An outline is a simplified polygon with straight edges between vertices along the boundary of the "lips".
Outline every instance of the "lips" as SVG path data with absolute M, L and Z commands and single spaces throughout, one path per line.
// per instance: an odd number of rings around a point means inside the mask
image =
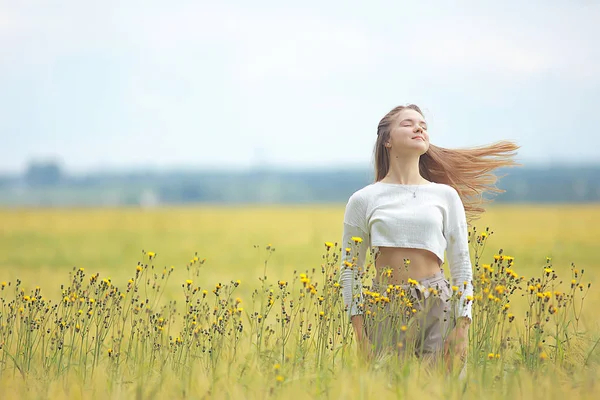
M 421 136 L 416 136 L 411 139 L 413 139 L 425 141 L 425 138 Z

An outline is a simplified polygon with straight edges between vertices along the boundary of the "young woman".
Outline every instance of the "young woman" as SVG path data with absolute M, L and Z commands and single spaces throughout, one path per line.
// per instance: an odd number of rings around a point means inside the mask
M 375 182 L 355 192 L 349 199 L 345 210 L 342 245 L 347 249 L 342 252 L 340 276 L 344 302 L 360 347 L 368 352 L 394 349 L 402 353 L 409 349 L 419 356 L 437 357 L 443 354 L 449 364 L 457 355 L 464 362 L 466 358 L 469 328 L 471 321 L 472 270 L 468 245 L 468 224 L 483 211 L 483 191 L 503 192 L 495 187 L 496 177 L 490 172 L 499 167 L 515 165 L 511 158 L 519 147 L 507 141 L 480 148 L 457 150 L 444 149 L 430 144 L 426 120 L 417 105 L 395 107 L 379 122 L 374 153 L 376 176 Z M 373 255 L 376 274 L 371 289 L 380 298 L 365 296 L 362 285 L 366 256 L 369 249 Z M 385 303 L 395 294 L 395 298 L 403 300 L 403 306 L 394 308 Z M 444 276 L 442 265 L 446 259 L 453 285 Z M 376 312 L 373 304 L 386 305 Z

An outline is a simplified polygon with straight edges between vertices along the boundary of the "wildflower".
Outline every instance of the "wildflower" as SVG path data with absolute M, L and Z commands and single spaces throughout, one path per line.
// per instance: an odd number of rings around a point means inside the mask
M 488 355 L 488 359 L 490 359 L 490 360 L 495 358 L 495 354 L 493 353 L 489 353 Z
M 331 248 L 331 246 L 332 248 L 334 244 L 331 242 L 325 242 L 325 246 L 327 250 L 330 250 Z
M 1 284 L 2 289 L 3 288 L 7 286 L 7 284 L 4 280 Z
M 139 264 L 136 268 L 137 271 L 140 272 L 142 271 L 142 268 Z
M 514 314 L 509 313 L 508 316 L 509 322 L 513 322 L 514 318 Z
M 547 356 L 546 352 L 541 352 L 539 356 L 541 358 L 539 359 L 543 361 L 546 360 L 548 358 L 548 354 Z
M 453 292 L 457 292 L 459 288 L 456 286 L 452 286 L 452 290 Z
M 188 287 L 192 285 L 193 281 L 191 280 L 186 280 L 186 284 Z
M 406 329 L 408 329 L 406 325 L 402 325 L 401 330 L 402 331 L 404 332 L 408 330 Z
M 274 369 L 277 370 L 279 370 L 281 366 L 279 365 L 281 364 L 277 363 L 274 365 Z
M 155 253 L 153 252 L 148 252 L 147 254 L 150 259 L 154 257 L 155 255 Z
M 499 294 L 503 294 L 505 290 L 505 287 L 501 285 L 497 286 L 496 285 L 495 291 Z
M 547 276 L 551 274 L 554 271 L 550 268 L 545 268 L 544 270 Z
M 284 381 L 284 377 L 281 375 L 277 375 L 276 380 L 276 381 L 280 383 Z
M 363 239 L 360 237 L 352 237 L 351 240 L 355 242 L 357 244 L 362 243 Z
M 413 279 L 409 278 L 408 281 L 409 284 L 414 285 L 418 285 L 418 281 L 417 281 Z

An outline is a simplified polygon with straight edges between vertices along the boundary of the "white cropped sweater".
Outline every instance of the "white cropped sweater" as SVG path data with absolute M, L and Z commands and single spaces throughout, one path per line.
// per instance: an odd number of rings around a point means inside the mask
M 395 184 L 376 182 L 356 191 L 349 199 L 345 209 L 342 248 L 351 247 L 354 251 L 349 255 L 342 251 L 339 282 L 342 287 L 343 299 L 350 316 L 362 313 L 358 305 L 363 303 L 362 286 L 357 273 L 357 267 L 363 268 L 367 252 L 381 246 L 425 249 L 436 255 L 443 264 L 445 251 L 452 281 L 462 293 L 456 309 L 456 316 L 466 316 L 471 318 L 471 301 L 466 302 L 466 297 L 473 295 L 472 278 L 472 267 L 469 254 L 467 222 L 463 204 L 456 190 L 449 185 L 434 183 L 418 185 Z M 358 254 L 355 266 L 351 268 L 344 261 L 352 262 L 352 257 L 356 256 L 355 247 L 358 246 Z M 363 240 L 357 245 L 351 238 L 359 237 Z

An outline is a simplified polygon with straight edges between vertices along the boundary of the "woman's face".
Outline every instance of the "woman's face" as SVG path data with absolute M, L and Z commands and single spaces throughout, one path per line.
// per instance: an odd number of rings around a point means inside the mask
M 420 155 L 425 153 L 429 147 L 429 136 L 427 132 L 427 124 L 422 115 L 417 111 L 410 109 L 403 109 L 396 117 L 392 125 L 390 133 L 390 137 L 386 145 L 390 151 L 396 154 L 416 154 Z

